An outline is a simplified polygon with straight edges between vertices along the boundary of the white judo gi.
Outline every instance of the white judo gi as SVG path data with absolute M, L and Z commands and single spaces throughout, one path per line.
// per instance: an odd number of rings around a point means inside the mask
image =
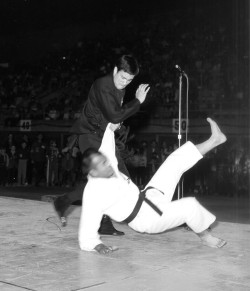
M 158 207 L 162 212 L 161 216 L 150 206 L 144 201 L 137 215 L 128 225 L 137 232 L 155 234 L 178 226 L 185 223 L 195 232 L 199 233 L 207 229 L 215 220 L 215 216 L 207 210 L 193 197 L 184 198 L 171 202 L 176 186 L 182 174 L 190 168 L 203 157 L 198 150 L 191 142 L 187 142 L 170 155 L 161 166 L 149 182 L 146 187 L 152 186 L 156 189 L 147 190 L 146 197 Z M 79 244 L 81 249 L 87 251 L 94 251 L 95 246 L 102 243 L 98 231 L 103 214 L 110 216 L 115 221 L 120 222 L 127 218 L 133 210 L 136 204 L 140 192 L 137 186 L 126 176 L 118 170 L 115 154 L 115 144 L 114 133 L 108 125 L 103 138 L 101 146 L 99 150 L 109 159 L 118 177 L 106 178 L 98 178 L 88 177 L 88 182 L 84 190 L 81 216 L 79 230 Z

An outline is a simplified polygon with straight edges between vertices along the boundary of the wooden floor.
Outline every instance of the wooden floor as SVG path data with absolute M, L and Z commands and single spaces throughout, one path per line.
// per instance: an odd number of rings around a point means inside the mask
M 232 198 L 201 197 L 200 201 L 217 215 L 219 221 L 213 230 L 214 234 L 227 240 L 228 244 L 222 249 L 211 249 L 201 245 L 198 238 L 190 231 L 180 228 L 157 235 L 148 235 L 136 233 L 124 225 L 115 224 L 119 230 L 123 230 L 126 235 L 122 237 L 102 237 L 105 243 L 118 246 L 119 250 L 107 256 L 103 256 L 96 253 L 83 252 L 79 248 L 77 239 L 79 218 L 81 206 L 74 206 L 66 228 L 61 228 L 51 203 L 17 198 L 0 197 L 0 230 L 1 236 L 0 291 L 20 291 L 24 290 L 49 291 L 74 291 L 78 290 L 109 291 L 165 290 L 172 291 L 199 291 L 208 290 L 219 291 L 230 290 L 235 291 L 250 290 L 250 224 L 248 199 L 236 200 Z

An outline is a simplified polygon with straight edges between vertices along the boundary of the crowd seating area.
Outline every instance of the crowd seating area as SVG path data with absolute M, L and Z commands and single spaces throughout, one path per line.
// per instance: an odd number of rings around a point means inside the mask
M 184 17 L 174 13 L 164 13 L 145 17 L 129 18 L 118 22 L 114 17 L 112 25 L 116 30 L 107 29 L 108 33 L 94 34 L 91 38 L 84 37 L 69 49 L 55 53 L 50 53 L 34 64 L 20 65 L 12 65 L 8 68 L 0 68 L 0 122 L 7 127 L 16 126 L 21 119 L 42 120 L 73 120 L 79 117 L 81 105 L 86 101 L 89 89 L 94 79 L 112 71 L 114 61 L 118 55 L 132 52 L 138 59 L 141 66 L 141 72 L 135 84 L 141 81 L 150 83 L 151 87 L 149 101 L 154 104 L 152 112 L 147 112 L 148 116 L 156 120 L 163 117 L 169 119 L 178 117 L 178 72 L 175 68 L 175 64 L 180 65 L 190 77 L 189 104 L 190 118 L 206 117 L 209 112 L 233 113 L 238 114 L 246 109 L 246 89 L 242 83 L 243 78 L 238 67 L 242 65 L 231 45 L 231 33 L 223 23 L 212 23 L 199 18 L 199 26 L 188 10 Z M 79 155 L 76 148 L 73 152 L 64 152 L 56 144 L 56 140 L 49 140 L 44 137 L 44 141 L 27 140 L 28 136 L 19 140 L 12 135 L 13 142 L 1 144 L 0 159 L 0 172 L 8 174 L 0 176 L 2 185 L 39 185 L 41 181 L 48 186 L 58 185 L 72 187 L 79 177 Z M 245 141 L 239 144 L 235 141 L 218 155 L 212 154 L 195 168 L 195 172 L 188 175 L 186 186 L 188 191 L 210 194 L 223 193 L 228 195 L 245 194 L 248 188 L 250 170 L 249 151 Z M 142 187 L 176 146 L 165 141 L 158 145 L 156 141 L 148 142 L 134 139 L 127 145 L 124 157 L 133 179 Z M 20 163 L 23 143 L 26 144 L 26 170 L 25 179 L 20 173 Z M 36 148 L 41 150 L 41 157 L 34 155 Z M 209 175 L 202 175 L 206 171 Z M 184 83 L 184 93 L 186 88 Z
M 120 54 L 133 52 L 141 64 L 140 80 L 146 81 L 151 84 L 151 96 L 157 109 L 153 112 L 156 118 L 162 115 L 166 118 L 175 118 L 178 113 L 178 74 L 174 64 L 179 64 L 186 72 L 190 78 L 189 106 L 192 117 L 199 117 L 208 111 L 217 110 L 223 106 L 223 110 L 238 110 L 243 107 L 246 96 L 240 82 L 242 76 L 234 73 L 237 57 L 230 44 L 230 31 L 220 23 L 215 26 L 210 22 L 199 20 L 200 26 L 196 25 L 197 18 L 192 20 L 192 15 L 187 11 L 185 17 L 175 14 L 159 14 L 146 18 L 126 19 L 118 24 L 115 19 L 112 25 L 119 27 L 114 31 L 110 30 L 108 34 L 97 34 L 88 39 L 84 38 L 67 50 L 48 54 L 35 65 L 19 66 L 14 66 L 7 69 L 1 69 L 0 88 L 0 96 L 2 112 L 1 116 L 6 125 L 10 125 L 21 119 L 44 119 L 49 120 L 77 118 L 79 113 L 79 104 L 83 104 L 87 97 L 89 88 L 94 79 L 111 71 L 113 67 L 114 60 Z
M 0 146 L 0 186 L 44 186 L 51 187 L 55 186 L 72 188 L 82 178 L 81 169 L 81 155 L 77 146 L 70 150 L 60 146 L 56 139 L 52 139 L 45 135 L 39 134 L 33 138 L 26 134 L 22 135 L 9 134 L 8 136 Z M 187 172 L 184 176 L 184 193 L 189 193 L 203 195 L 244 196 L 248 195 L 250 168 L 250 159 L 247 139 L 240 139 L 228 142 L 227 147 L 219 148 L 212 152 L 203 159 L 192 169 Z M 122 150 L 123 157 L 132 179 L 140 188 L 144 187 L 160 166 L 178 145 L 167 138 L 163 139 L 159 144 L 155 139 L 149 141 L 136 139 L 129 135 L 126 148 Z

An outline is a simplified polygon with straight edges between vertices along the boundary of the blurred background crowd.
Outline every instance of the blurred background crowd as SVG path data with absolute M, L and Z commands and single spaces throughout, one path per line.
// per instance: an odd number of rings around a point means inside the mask
M 104 35 L 93 29 L 93 34 L 78 41 L 71 48 L 48 54 L 34 64 L 12 67 L 8 69 L 1 68 L 0 93 L 1 119 L 5 120 L 6 125 L 12 124 L 21 119 L 54 120 L 77 119 L 79 112 L 79 104 L 83 104 L 87 97 L 88 91 L 94 79 L 112 71 L 114 61 L 120 54 L 131 52 L 138 58 L 141 65 L 141 76 L 152 84 L 151 92 L 156 108 L 155 115 L 170 118 L 176 117 L 178 113 L 178 80 L 174 64 L 180 64 L 190 77 L 190 99 L 191 117 L 202 117 L 208 111 L 217 110 L 244 109 L 247 85 L 244 81 L 244 69 L 239 70 L 239 62 L 237 52 L 232 44 L 232 27 L 217 21 L 213 22 L 205 20 L 202 12 L 197 11 L 194 18 L 193 10 L 186 11 L 185 15 L 178 13 L 160 13 L 146 17 L 128 18 L 118 22 L 114 15 L 112 26 L 120 26 L 115 30 L 107 29 L 108 33 Z M 203 25 L 196 26 L 197 21 Z
M 60 148 L 56 139 L 48 139 L 43 134 L 39 134 L 31 140 L 27 134 L 17 137 L 13 134 L 9 134 L 6 140 L 0 147 L 0 185 L 5 186 L 44 186 L 51 187 L 55 186 L 72 188 L 82 179 L 81 168 L 81 154 L 76 144 L 70 151 L 67 147 Z M 233 143 L 230 147 L 212 152 L 199 162 L 197 166 L 187 172 L 184 177 L 184 191 L 204 195 L 243 196 L 248 195 L 250 168 L 250 161 L 249 150 L 246 143 Z M 175 142 L 171 144 L 168 140 L 164 140 L 159 145 L 155 139 L 149 142 L 145 140 L 137 140 L 130 134 L 125 148 L 121 151 L 126 165 L 131 175 L 132 180 L 142 189 L 144 188 L 150 179 L 165 160 L 178 146 Z
M 209 15 L 213 15 L 213 22 L 196 0 L 184 11 L 180 9 L 158 10 L 153 13 L 127 14 L 120 19 L 118 13 L 111 13 L 109 20 L 102 23 L 102 29 L 94 23 L 86 24 L 86 33 L 69 47 L 57 49 L 46 53 L 40 58 L 28 63 L 0 63 L 0 122 L 6 130 L 1 139 L 0 148 L 0 183 L 5 186 L 20 185 L 72 186 L 81 178 L 80 155 L 76 146 L 71 152 L 63 150 L 65 146 L 57 135 L 53 138 L 45 132 L 28 133 L 24 135 L 7 130 L 19 125 L 20 120 L 55 121 L 73 121 L 79 117 L 80 111 L 86 100 L 93 80 L 112 71 L 114 61 L 120 54 L 133 52 L 141 65 L 141 72 L 134 86 L 143 81 L 149 82 L 151 86 L 148 103 L 151 107 L 142 108 L 141 116 L 137 118 L 138 123 L 151 119 L 156 123 L 160 120 L 177 118 L 179 97 L 178 76 L 174 65 L 179 64 L 189 76 L 189 118 L 196 119 L 215 115 L 233 120 L 249 116 L 247 71 L 248 53 L 242 36 L 244 24 L 241 20 L 241 12 L 229 15 L 226 10 L 215 10 L 216 5 L 210 7 Z M 218 154 L 212 153 L 195 167 L 193 171 L 188 173 L 185 178 L 185 190 L 214 195 L 246 195 L 249 184 L 250 169 L 248 137 L 236 137 Z M 145 139 L 137 137 L 131 133 L 123 151 L 124 158 L 133 180 L 142 188 L 168 155 L 177 147 L 176 141 L 167 136 L 159 140 L 152 131 L 150 138 Z M 127 100 L 133 96 L 133 88 L 126 93 Z

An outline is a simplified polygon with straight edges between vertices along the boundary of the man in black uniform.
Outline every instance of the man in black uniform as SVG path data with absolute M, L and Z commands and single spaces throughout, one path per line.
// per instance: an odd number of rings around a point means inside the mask
M 112 73 L 96 80 L 90 89 L 87 101 L 84 106 L 81 114 L 79 118 L 72 127 L 70 131 L 72 134 L 71 142 L 68 144 L 68 148 L 72 147 L 78 139 L 79 150 L 83 153 L 88 147 L 100 148 L 103 135 L 108 123 L 119 124 L 137 112 L 144 101 L 149 90 L 148 84 L 141 84 L 136 91 L 135 98 L 123 106 L 123 101 L 126 86 L 130 83 L 139 72 L 139 67 L 135 58 L 130 55 L 122 55 L 117 61 Z M 81 200 L 83 191 L 86 184 L 84 182 L 72 192 L 59 197 L 54 202 L 55 208 L 61 220 L 63 226 L 66 226 L 66 220 L 65 213 L 68 208 L 74 201 Z M 104 216 L 99 231 L 100 234 L 116 235 L 123 235 L 124 233 L 116 230 L 113 226 L 109 216 Z M 118 162 L 119 170 L 128 176 L 129 174 L 123 161 L 120 156 L 118 148 L 116 148 L 116 154 Z M 120 131 L 126 130 L 124 126 L 121 126 Z

